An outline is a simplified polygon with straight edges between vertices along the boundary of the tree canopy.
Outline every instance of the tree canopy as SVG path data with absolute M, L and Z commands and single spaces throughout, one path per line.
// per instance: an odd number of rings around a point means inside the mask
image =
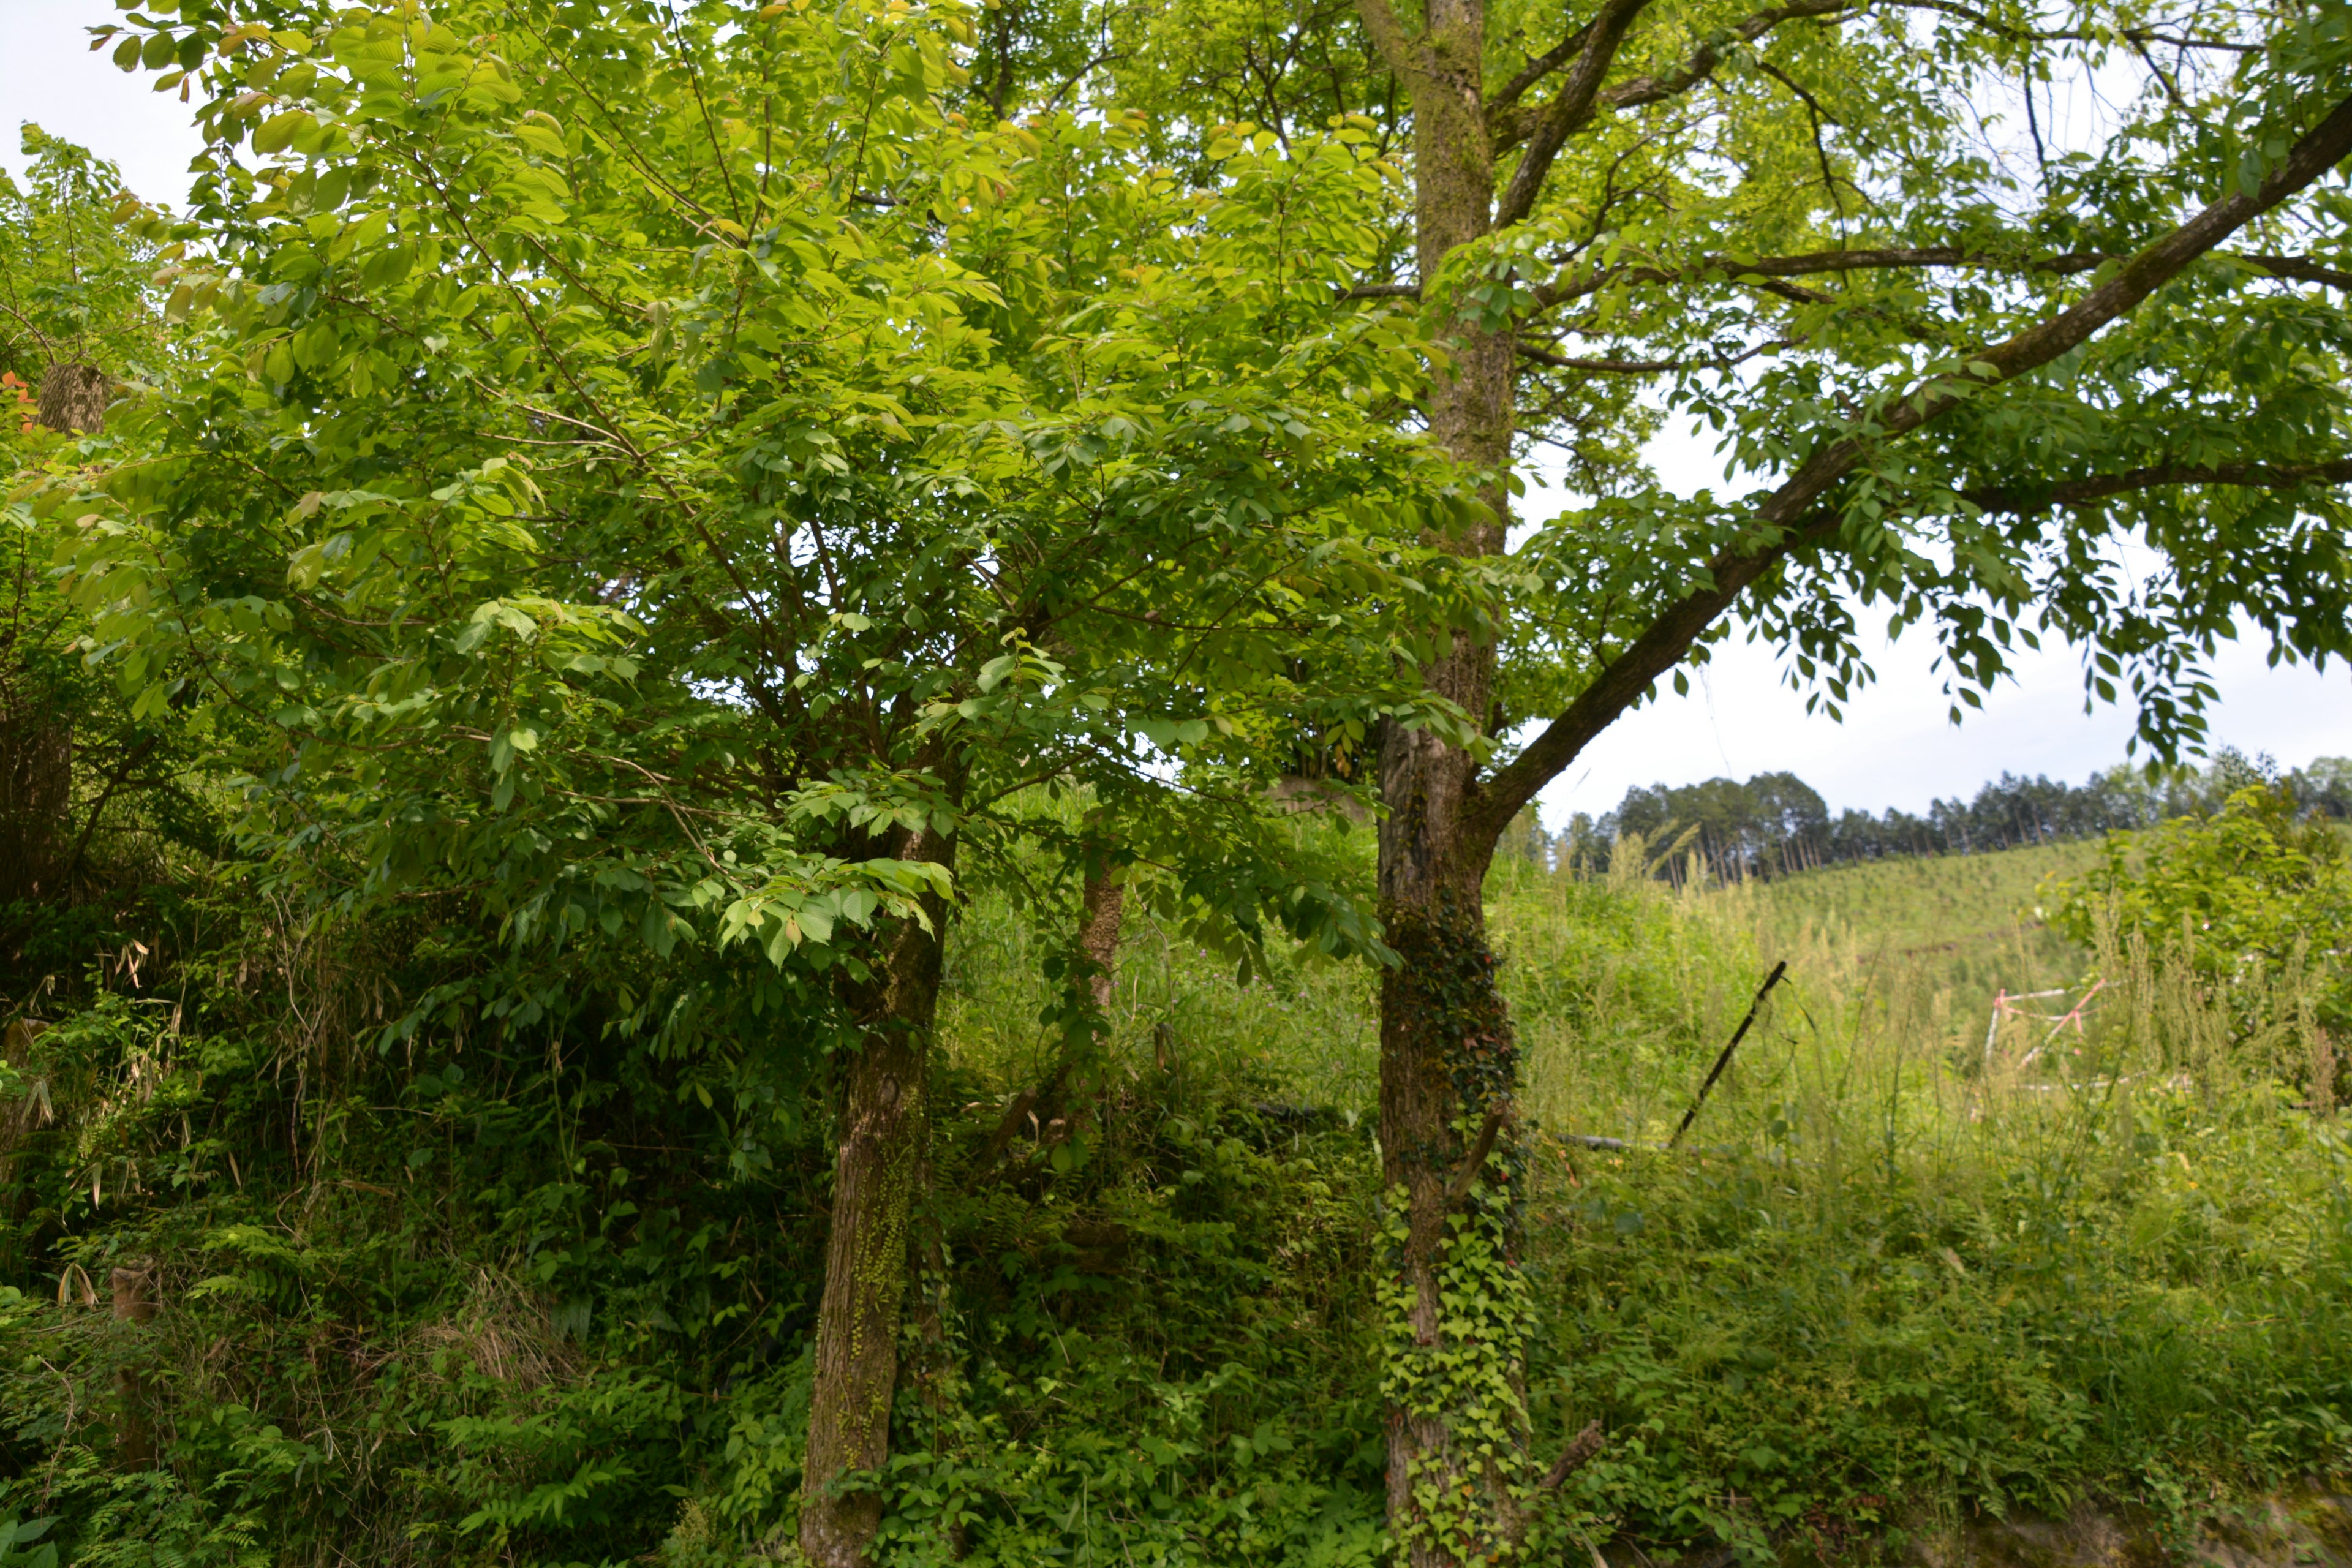
M 2200 659 L 2245 626 L 2292 661 L 2352 656 L 2340 164 L 2352 149 L 2352 36 L 2342 7 L 1958 5 L 1939 0 L 1600 0 L 1596 5 L 1189 1 L 1114 5 L 607 0 L 179 0 L 95 29 L 118 63 L 188 93 L 209 145 L 189 215 L 141 214 L 101 268 L 56 264 L 84 167 L 61 153 L 16 216 L 45 281 L 10 295 L 30 342 L 96 343 L 124 396 L 30 452 L 15 504 L 52 534 L 88 664 L 115 676 L 129 716 L 196 747 L 274 889 L 352 918 L 418 902 L 487 912 L 506 967 L 414 994 L 386 1039 L 416 1039 L 469 1007 L 536 1021 L 583 974 L 614 1029 L 765 1031 L 782 1071 L 827 1087 L 835 1159 L 801 1542 L 827 1568 L 865 1561 L 887 1447 L 945 933 L 977 868 L 1045 852 L 1087 932 L 1058 963 L 1072 1049 L 1082 1050 L 1108 886 L 1123 877 L 1250 973 L 1271 932 L 1381 966 L 1387 1493 L 1392 1540 L 1421 1568 L 1522 1555 L 1581 1448 L 1547 1468 L 1531 1447 L 1518 1050 L 1485 939 L 1482 886 L 1504 830 L 1587 744 L 1738 627 L 1771 643 L 1832 717 L 1861 680 L 1860 614 L 1936 628 L 1955 715 L 2041 637 L 2081 647 L 2088 700 L 2130 700 L 2159 755 L 2198 744 L 2212 693 Z M 1300 760 L 1381 821 L 1373 885 L 1354 887 L 1287 818 L 1281 776 Z M 1748 489 L 1679 496 L 1644 465 L 1641 445 L 1666 419 L 1704 424 Z M 1538 449 L 1556 451 L 1572 504 L 1540 518 L 1526 503 Z M 1768 780 L 1782 842 L 1819 815 L 1800 784 Z M 2059 125 L 2056 82 L 2099 89 L 2095 115 Z M 158 309 L 133 280 L 152 245 Z

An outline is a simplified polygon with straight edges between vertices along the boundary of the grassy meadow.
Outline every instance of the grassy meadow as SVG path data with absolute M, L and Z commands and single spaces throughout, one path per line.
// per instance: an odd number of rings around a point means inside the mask
M 1599 1418 L 1610 1438 L 1553 1525 L 1561 1551 L 1672 1553 L 1726 1542 L 1751 1559 L 1875 1559 L 1989 1513 L 2063 1512 L 2084 1500 L 2140 1510 L 2162 1537 L 2264 1488 L 2352 1467 L 2352 1147 L 2336 1121 L 2296 1103 L 2277 1068 L 2295 1058 L 2291 996 L 2266 1042 L 2233 1040 L 2231 1021 L 2145 952 L 2074 950 L 2035 920 L 2048 880 L 2085 867 L 2095 847 L 2068 844 L 1974 857 L 1839 868 L 1767 884 L 1675 889 L 1624 872 L 1598 878 L 1506 861 L 1489 882 L 1489 917 L 1525 1055 L 1524 1100 L 1538 1129 L 1526 1255 L 1539 1338 L 1528 1396 L 1544 1445 Z M 1155 1082 L 1171 1032 L 1188 1072 L 1332 1114 L 1276 1154 L 1309 1165 L 1327 1201 L 1368 1215 L 1376 1202 L 1372 983 L 1361 970 L 1289 967 L 1239 991 L 1220 963 L 1150 927 L 1132 932 L 1118 975 L 1112 1056 L 1133 1082 Z M 974 1071 L 1010 1085 L 1046 1055 L 1022 943 L 981 909 L 950 966 L 950 1048 Z M 1659 1152 L 1772 962 L 1790 969 L 1679 1153 Z M 1361 1343 L 1361 1300 L 1324 1300 L 1316 1343 Z M 1304 1445 L 1319 1421 L 1301 1409 L 1255 1431 L 1292 1434 Z M 2027 1001 L 1987 1034 L 1999 993 L 2063 992 Z M 2061 1024 L 2095 971 L 2108 981 L 2074 1024 Z M 1094 1201 L 1118 1209 L 1121 1177 L 1105 1170 Z M 1618 1137 L 1626 1151 L 1598 1151 L 1552 1132 Z M 1136 1281 L 1138 1311 L 1160 1286 Z

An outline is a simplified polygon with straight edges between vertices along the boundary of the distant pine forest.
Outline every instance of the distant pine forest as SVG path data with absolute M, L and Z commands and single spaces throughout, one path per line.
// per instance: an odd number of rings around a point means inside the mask
M 2121 765 L 2095 774 L 2083 785 L 2004 772 L 1970 798 L 1935 799 L 1923 816 L 1891 807 L 1877 815 L 1850 807 L 1832 816 L 1821 795 L 1790 771 L 1760 773 L 1741 783 L 1723 776 L 1680 787 L 1663 784 L 1630 789 L 1617 808 L 1598 817 L 1578 812 L 1559 832 L 1548 832 L 1531 812 L 1516 824 L 1499 850 L 1549 866 L 1607 870 L 1622 839 L 1649 858 L 1654 875 L 1679 882 L 1697 869 L 1717 879 L 1769 878 L 1831 865 L 1897 858 L 1981 853 L 2144 827 L 2179 816 L 2209 814 L 2238 790 L 2263 784 L 2287 792 L 2304 816 L 2352 818 L 2352 758 L 2319 757 L 2307 766 L 2283 773 L 2271 758 L 2223 748 L 2204 767 Z

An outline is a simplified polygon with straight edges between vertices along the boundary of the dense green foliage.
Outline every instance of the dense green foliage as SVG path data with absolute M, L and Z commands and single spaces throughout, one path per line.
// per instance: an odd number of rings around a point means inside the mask
M 2251 625 L 2289 658 L 2346 654 L 2342 333 L 2341 199 L 2317 183 L 2352 151 L 2352 24 L 2335 12 L 2218 11 L 2157 67 L 2137 3 L 2042 15 L 1885 3 L 1555 6 L 1314 9 L 705 0 L 169 0 L 98 28 L 118 65 L 187 92 L 208 143 L 189 215 L 143 211 L 81 153 L 46 144 L 29 193 L 4 192 L 11 363 L 100 358 L 108 415 L 8 431 L 0 1210 L 0 1552 L 85 1563 L 873 1563 L 1451 1564 L 1636 1550 L 1874 1555 L 1974 1511 L 2116 1499 L 2183 1531 L 2212 1500 L 2352 1464 L 2352 1233 L 2331 1050 L 2341 861 L 2269 795 L 2118 848 L 2070 910 L 2074 949 L 2000 908 L 2022 984 L 2077 999 L 2038 1041 L 1987 998 L 1977 955 L 1892 951 L 1888 938 L 2011 888 L 2011 870 L 1706 888 L 1804 840 L 1820 804 L 1790 778 L 1705 794 L 1721 836 L 1669 890 L 1639 833 L 1548 866 L 1486 853 L 1546 778 L 1742 613 L 1835 708 L 1857 679 L 1856 600 L 1938 626 L 1960 702 L 2040 634 L 2082 641 L 2094 695 L 2132 689 L 2159 751 L 2197 739 L 2211 641 Z M 2102 149 L 2010 168 L 1983 124 L 1987 94 L 2139 59 L 2150 73 Z M 1635 454 L 1662 409 L 1712 424 L 1770 499 L 1666 498 Z M 1512 542 L 1507 502 L 1521 436 L 1563 441 L 1584 501 Z M 1792 975 L 1681 1148 L 1662 1145 L 1771 955 Z M 1856 941 L 1856 907 L 1924 892 Z M 1591 1462 L 1536 1479 L 1580 1430 Z
M 353 13 L 319 34 L 233 34 L 244 96 L 206 110 L 223 151 L 249 140 L 260 171 L 226 162 L 200 185 L 198 221 L 171 228 L 168 313 L 206 315 L 202 369 L 120 419 L 102 484 L 75 469 L 34 499 L 37 514 L 79 523 L 72 590 L 140 712 L 188 705 L 248 786 L 248 833 L 331 896 L 357 900 L 451 886 L 488 898 L 524 943 L 621 940 L 666 954 L 685 931 L 785 957 L 914 910 L 950 881 L 943 865 L 901 858 L 887 829 L 961 833 L 971 854 L 1021 828 L 988 811 L 1024 781 L 1085 783 L 1139 850 L 1218 865 L 1192 888 L 1255 932 L 1262 905 L 1336 952 L 1362 942 L 1361 924 L 1313 882 L 1264 868 L 1197 811 L 1172 831 L 1152 747 L 1262 784 L 1273 732 L 1307 721 L 1360 736 L 1379 715 L 1392 622 L 1338 609 L 1371 595 L 1443 623 L 1464 613 L 1412 537 L 1444 509 L 1442 475 L 1417 486 L 1414 454 L 1357 408 L 1413 372 L 1399 332 L 1377 320 L 1327 331 L 1328 286 L 1365 246 L 1385 177 L 1345 130 L 1315 144 L 1224 143 L 1216 194 L 1194 193 L 1135 157 L 1131 127 L 1068 117 L 982 135 L 938 111 L 951 32 L 891 13 L 769 14 L 740 33 L 613 5 L 593 16 L 556 6 L 484 52 L 461 9 L 431 20 Z
M 713 1030 L 688 1046 L 611 1032 L 592 1008 L 484 1018 L 428 1045 L 386 1034 L 391 998 L 496 961 L 495 931 L 382 918 L 323 931 L 284 920 L 244 880 L 190 885 L 187 924 L 143 932 L 163 967 L 61 976 L 13 1071 L 7 1160 L 7 1508 L 57 1525 L 75 1562 L 743 1563 L 782 1534 L 795 1504 L 824 1177 L 823 1104 L 757 1042 Z M 1654 1138 L 1670 1127 L 1769 952 L 1797 954 L 1795 987 L 1707 1108 L 1693 1156 L 1601 1152 L 1541 1140 L 1528 1237 L 1538 1428 L 1548 1443 L 1597 1417 L 1610 1442 L 1571 1488 L 1558 1527 L 1661 1550 L 1695 1539 L 1864 1552 L 1889 1530 L 1936 1531 L 1969 1507 L 2060 1509 L 2079 1495 L 2137 1500 L 2185 1525 L 2210 1495 L 2352 1462 L 2351 1146 L 2223 1055 L 2176 1089 L 2055 1096 L 1980 1075 L 1974 1027 L 1939 1042 L 1869 941 L 1804 934 L 1861 868 L 1709 894 L 1507 868 L 1492 889 L 1507 988 L 1535 1051 L 1528 1089 L 1550 1127 Z M 988 894 L 956 930 L 932 1195 L 921 1222 L 940 1268 L 921 1279 L 885 1521 L 885 1561 L 1344 1563 L 1377 1557 L 1381 1409 L 1371 1368 L 1369 995 L 1346 969 L 1282 964 L 1237 993 L 1222 962 L 1158 921 L 1137 931 L 1109 1012 L 1111 1082 L 1061 1107 L 1093 1128 L 1085 1161 L 1060 1161 L 1043 1124 L 991 1153 L 1003 1105 L 1050 1058 L 1052 1002 L 1018 903 Z M 127 1475 L 110 1468 L 122 1365 L 143 1367 L 167 1464 Z M 155 1258 L 168 1312 L 142 1330 L 78 1304 L 130 1259 Z M 1937 917 L 1944 927 L 2005 924 L 2040 863 Z M 1921 876 L 2001 868 L 1999 856 L 1919 864 Z M 2166 1039 L 2193 1035 L 2149 998 Z
M 2332 822 L 2300 818 L 2292 792 L 2276 784 L 2254 784 L 2235 792 L 2210 816 L 2176 818 L 2145 831 L 2111 835 L 2101 862 L 2059 889 L 2058 923 L 2079 941 L 2165 953 L 2171 963 L 2196 974 L 2215 994 L 2229 997 L 2242 1041 L 2266 1032 L 2273 985 L 2284 978 L 2296 1007 L 2307 1013 L 2296 1033 L 2352 1037 L 2352 967 L 2344 950 L 2352 930 L 2352 862 L 2343 833 Z M 2335 1065 L 2306 1055 L 2290 1069 L 2332 1104 L 2336 1096 Z

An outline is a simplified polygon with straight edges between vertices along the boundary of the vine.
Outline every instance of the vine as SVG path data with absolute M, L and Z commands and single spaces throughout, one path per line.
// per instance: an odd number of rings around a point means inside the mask
M 1417 1128 L 1395 1127 L 1407 1144 L 1394 1152 L 1412 1180 L 1391 1183 L 1381 1220 L 1391 1260 L 1379 1291 L 1382 1322 L 1382 1391 L 1392 1425 L 1412 1428 L 1403 1460 L 1402 1509 L 1391 1510 L 1392 1546 L 1406 1563 L 1499 1563 L 1516 1561 L 1537 1490 L 1529 1468 L 1524 1368 L 1534 1325 L 1533 1298 L 1520 1263 L 1525 1150 L 1511 1130 L 1517 1067 L 1516 1044 L 1480 924 L 1447 900 L 1432 916 L 1390 911 L 1387 924 L 1405 962 L 1391 979 L 1391 1016 L 1407 1020 L 1416 1074 L 1425 1089 L 1443 1096 Z

